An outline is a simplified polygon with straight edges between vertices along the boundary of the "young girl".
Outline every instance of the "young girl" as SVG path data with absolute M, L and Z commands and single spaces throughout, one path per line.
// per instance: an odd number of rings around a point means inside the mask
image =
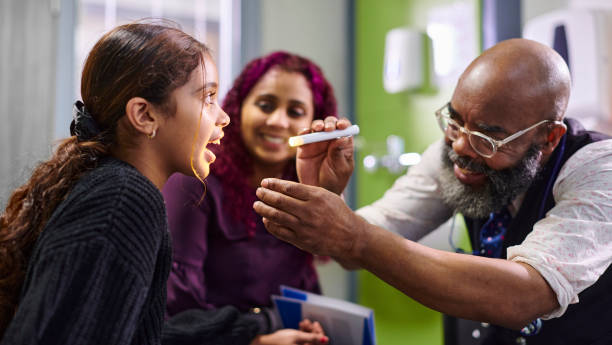
M 244 69 L 225 98 L 223 106 L 230 116 L 232 125 L 227 128 L 223 145 L 215 149 L 220 158 L 206 182 L 206 197 L 201 199 L 205 187 L 194 178 L 178 174 L 171 177 L 163 191 L 168 210 L 169 223 L 175 254 L 168 284 L 168 314 L 172 315 L 191 308 L 200 308 L 212 311 L 223 306 L 233 305 L 244 313 L 238 320 L 250 320 L 255 323 L 262 318 L 261 335 L 253 338 L 251 344 L 290 343 L 281 341 L 289 330 L 274 331 L 279 328 L 266 308 L 271 306 L 270 294 L 279 294 L 280 284 L 315 292 L 321 292 L 312 255 L 275 238 L 266 231 L 260 217 L 252 210 L 256 189 L 264 177 L 277 177 L 297 181 L 295 156 L 297 150 L 288 146 L 288 138 L 297 134 L 302 129 L 310 127 L 313 120 L 336 115 L 336 101 L 331 87 L 318 67 L 308 59 L 284 52 L 276 52 L 250 62 Z M 253 310 L 262 312 L 253 316 Z
M 229 119 L 217 103 L 217 75 L 216 68 L 205 46 L 176 28 L 152 24 L 130 24 L 115 28 L 100 39 L 89 54 L 83 70 L 81 92 L 83 102 L 76 102 L 70 137 L 61 142 L 50 159 L 37 166 L 28 182 L 13 193 L 0 220 L 0 336 L 3 344 L 160 344 L 166 299 L 166 282 L 171 264 L 171 252 L 164 202 L 160 190 L 173 172 L 180 172 L 203 180 L 216 156 L 205 147 L 210 143 L 219 143 Z

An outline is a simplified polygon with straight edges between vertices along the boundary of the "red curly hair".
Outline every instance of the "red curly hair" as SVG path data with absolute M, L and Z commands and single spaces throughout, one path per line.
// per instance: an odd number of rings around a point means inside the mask
M 314 119 L 323 119 L 327 116 L 336 116 L 337 105 L 333 90 L 320 68 L 309 59 L 283 51 L 278 51 L 256 59 L 247 64 L 230 89 L 223 102 L 222 108 L 230 116 L 230 125 L 224 129 L 225 134 L 222 145 L 213 148 L 218 158 L 211 169 L 211 173 L 220 178 L 224 192 L 224 199 L 230 201 L 224 203 L 224 211 L 228 216 L 239 220 L 247 226 L 249 236 L 254 236 L 255 232 L 256 222 L 259 216 L 252 210 L 252 204 L 256 200 L 255 191 L 248 183 L 248 178 L 253 174 L 252 159 L 243 141 L 241 134 L 241 111 L 243 103 L 253 88 L 264 75 L 272 68 L 279 68 L 284 71 L 299 73 L 305 77 L 313 95 Z M 285 168 L 282 179 L 297 181 L 297 175 L 295 167 L 295 161 L 291 160 Z

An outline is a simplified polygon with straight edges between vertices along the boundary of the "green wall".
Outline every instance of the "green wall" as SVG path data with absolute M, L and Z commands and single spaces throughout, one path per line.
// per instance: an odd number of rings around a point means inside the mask
M 427 11 L 436 5 L 451 4 L 453 0 L 357 0 L 355 7 L 355 76 L 355 99 L 356 121 L 361 127 L 360 137 L 364 140 L 358 148 L 357 171 L 357 206 L 363 206 L 377 199 L 389 188 L 398 176 L 381 169 L 374 173 L 369 173 L 363 170 L 362 160 L 364 156 L 371 153 L 380 154 L 385 151 L 385 138 L 392 133 L 406 139 L 406 152 L 422 152 L 429 144 L 442 136 L 436 124 L 434 111 L 450 99 L 452 92 L 452 88 L 437 90 L 426 88 L 416 91 L 391 94 L 384 91 L 382 83 L 383 60 L 385 35 L 391 29 L 403 26 L 407 26 L 425 31 Z M 442 344 L 443 334 L 440 314 L 425 307 L 399 292 L 369 273 L 361 270 L 358 274 L 359 285 L 358 289 L 359 303 L 374 309 L 378 343 L 383 345 L 404 344 Z M 477 0 L 472 0 L 477 8 Z

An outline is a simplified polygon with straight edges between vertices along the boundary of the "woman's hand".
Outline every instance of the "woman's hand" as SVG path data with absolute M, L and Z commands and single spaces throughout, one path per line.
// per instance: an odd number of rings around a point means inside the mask
M 321 333 L 313 333 L 292 329 L 282 329 L 270 334 L 262 335 L 257 336 L 249 345 L 323 345 L 328 344 L 328 338 Z
M 313 322 L 308 319 L 303 319 L 299 324 L 299 328 L 301 331 L 318 334 L 322 336 L 324 336 L 324 332 L 322 327 L 320 323 L 317 321 Z
M 337 194 L 341 194 L 346 186 L 353 171 L 354 167 L 354 146 L 352 137 L 346 137 L 338 139 L 308 144 L 299 147 L 297 152 L 296 161 L 297 174 L 300 182 L 306 184 L 322 187 Z M 330 116 L 322 120 L 317 120 L 313 121 L 310 128 L 302 130 L 299 134 L 301 135 L 313 132 L 328 131 L 332 131 L 338 129 L 345 129 L 352 124 L 345 118 L 339 119 Z
M 270 334 L 257 336 L 249 345 L 320 345 L 328 344 L 329 340 L 325 335 L 322 327 L 319 322 L 313 322 L 308 319 L 304 319 L 299 324 L 299 330 L 291 329 L 282 329 Z

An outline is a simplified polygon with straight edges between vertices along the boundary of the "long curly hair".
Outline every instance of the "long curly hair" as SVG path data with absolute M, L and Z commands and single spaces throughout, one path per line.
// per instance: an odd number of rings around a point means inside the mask
M 251 206 L 256 199 L 255 190 L 248 184 L 248 179 L 253 173 L 252 159 L 243 141 L 241 133 L 241 111 L 243 103 L 253 88 L 264 75 L 272 68 L 279 68 L 284 71 L 300 73 L 305 77 L 313 95 L 314 119 L 322 119 L 328 116 L 337 116 L 337 105 L 333 89 L 318 66 L 308 59 L 297 55 L 282 51 L 278 51 L 256 59 L 248 63 L 236 80 L 224 99 L 222 107 L 230 118 L 230 125 L 224 130 L 225 134 L 222 145 L 212 148 L 217 155 L 217 162 L 211 169 L 211 173 L 220 178 L 224 192 L 224 199 L 232 202 L 224 202 L 224 212 L 230 217 L 238 220 L 246 225 L 249 236 L 254 236 L 258 215 L 253 211 Z M 297 181 L 297 176 L 294 159 L 287 164 L 283 174 L 284 179 Z
M 168 22 L 155 23 L 137 23 L 120 26 L 105 34 L 95 45 L 89 54 L 83 69 L 81 84 L 81 93 L 85 106 L 101 133 L 90 139 L 81 139 L 74 136 L 64 139 L 59 143 L 50 159 L 38 165 L 27 182 L 13 192 L 4 211 L 0 216 L 0 340 L 18 308 L 19 294 L 35 243 L 57 206 L 64 200 L 75 184 L 85 173 L 95 168 L 102 157 L 109 155 L 110 148 L 118 143 L 116 132 L 117 122 L 124 115 L 127 102 L 134 97 L 142 97 L 161 109 L 169 116 L 175 113 L 176 107 L 171 97 L 173 91 L 187 82 L 192 71 L 201 64 L 208 50 L 204 45 Z

